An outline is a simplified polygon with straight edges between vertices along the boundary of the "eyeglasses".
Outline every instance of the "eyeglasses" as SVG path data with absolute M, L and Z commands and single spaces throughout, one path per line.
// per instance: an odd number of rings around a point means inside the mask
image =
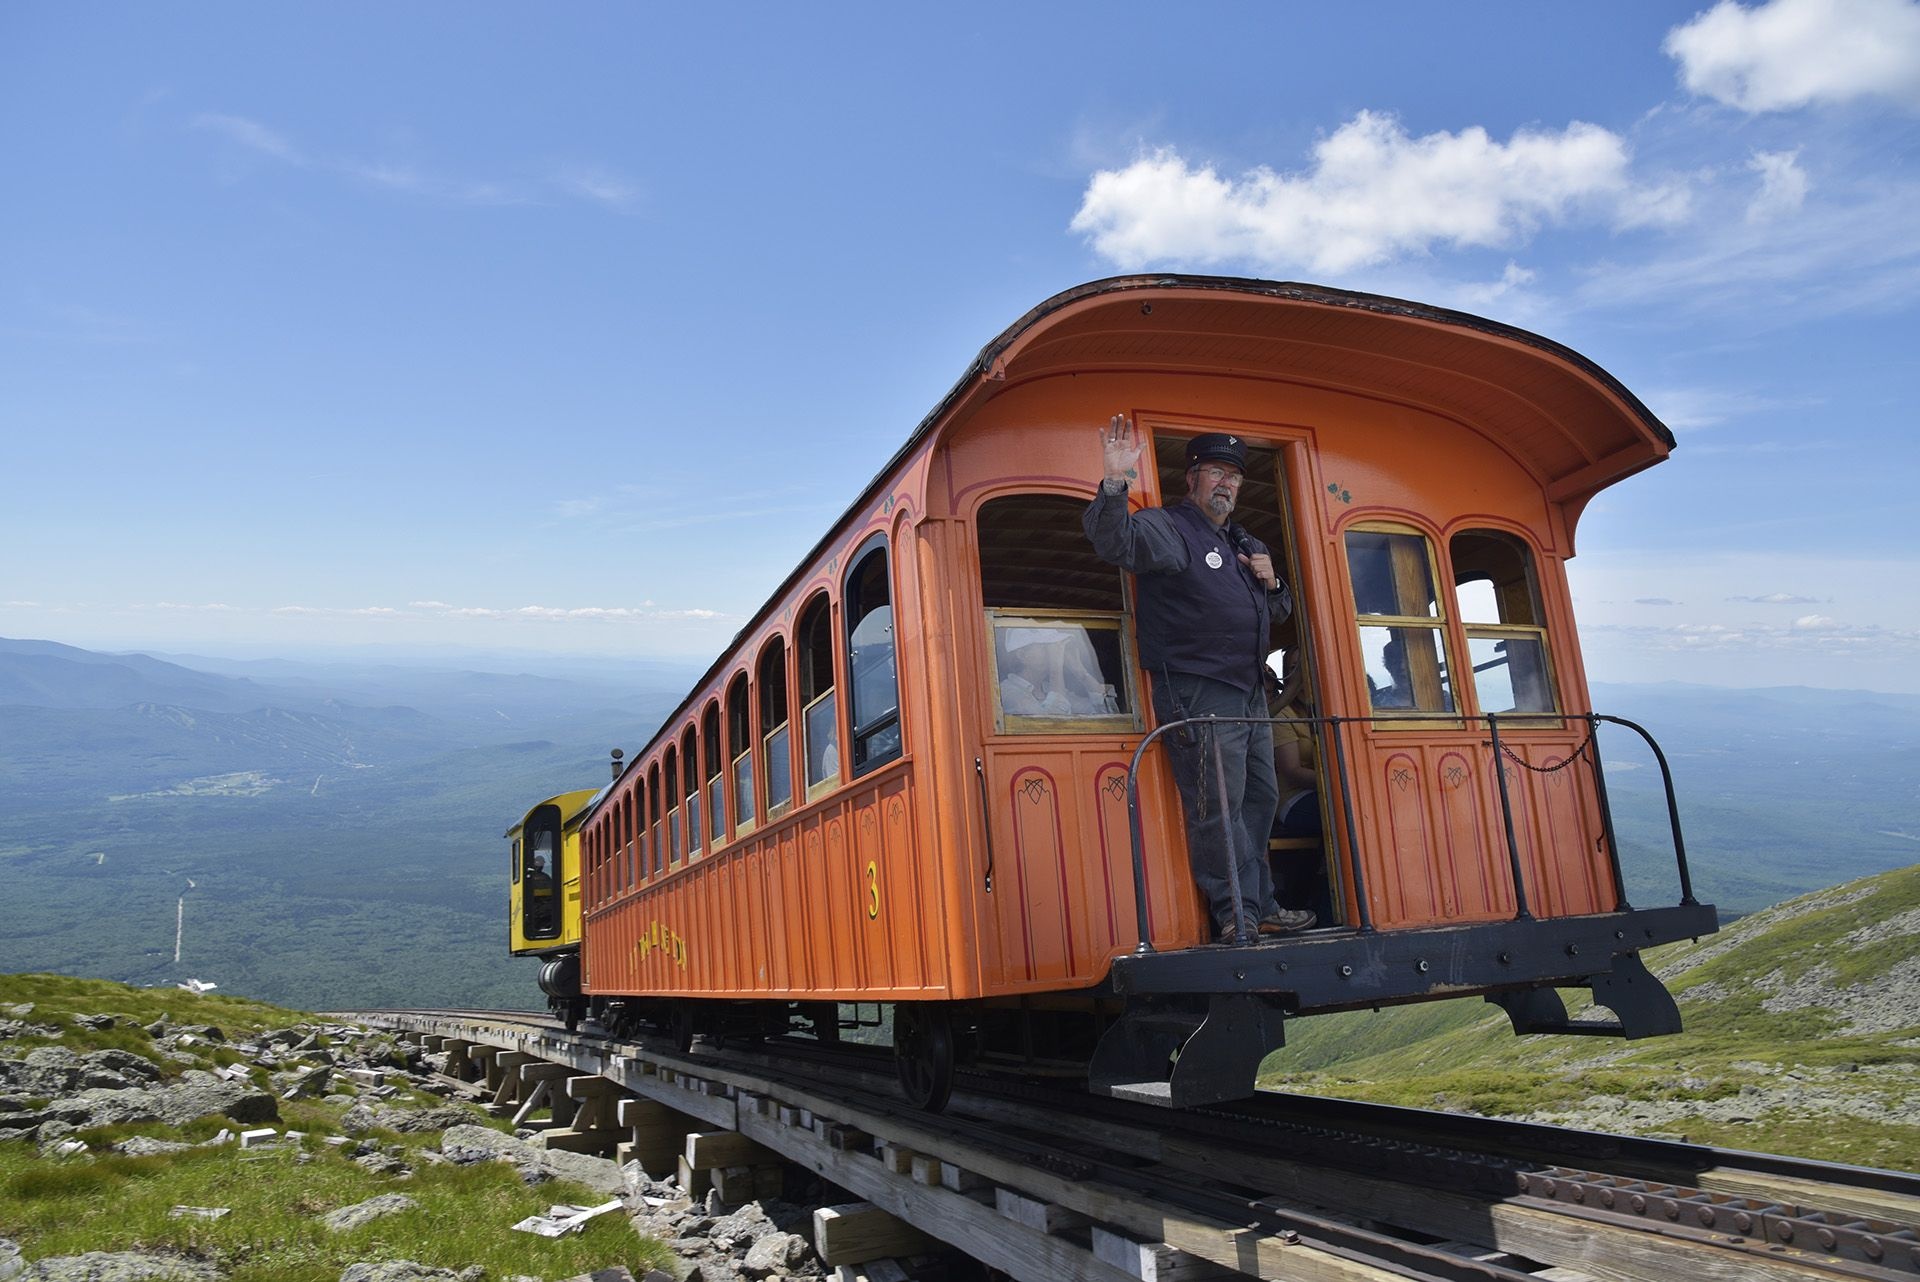
M 1229 482 L 1237 486 L 1244 480 L 1243 474 L 1237 469 L 1227 468 L 1210 465 L 1203 465 L 1198 468 L 1200 475 L 1208 480 L 1216 483 Z

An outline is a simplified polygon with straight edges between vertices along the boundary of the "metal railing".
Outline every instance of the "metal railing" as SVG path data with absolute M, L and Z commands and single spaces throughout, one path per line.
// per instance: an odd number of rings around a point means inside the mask
M 1649 732 L 1635 722 L 1605 714 L 1551 714 L 1558 720 L 1588 722 L 1589 737 L 1554 766 L 1536 767 L 1519 757 L 1501 739 L 1501 721 L 1538 725 L 1545 713 L 1511 714 L 1451 719 L 1484 722 L 1496 769 L 1497 789 L 1516 907 L 1515 920 L 1533 920 L 1504 759 L 1535 773 L 1553 773 L 1585 759 L 1591 771 L 1618 911 L 1631 911 L 1598 744 L 1598 728 L 1602 721 L 1622 726 L 1638 734 L 1653 752 L 1662 777 L 1683 907 L 1696 905 L 1671 771 L 1665 754 Z M 1278 718 L 1194 717 L 1164 723 L 1142 738 L 1131 759 L 1127 776 L 1130 843 L 1139 944 L 1136 953 L 1153 953 L 1146 890 L 1144 839 L 1140 810 L 1139 771 L 1147 749 L 1167 733 L 1185 728 L 1241 724 L 1271 727 L 1284 719 L 1310 725 L 1325 763 L 1324 738 L 1332 738 L 1333 781 L 1344 821 L 1343 867 L 1357 906 L 1359 933 L 1373 933 L 1347 763 L 1346 726 L 1406 721 L 1405 713 L 1359 717 L 1327 716 Z M 1220 799 L 1219 819 L 1231 892 L 1237 903 L 1241 898 L 1233 826 L 1218 736 L 1204 735 Z M 1260 837 L 1264 859 L 1265 837 Z

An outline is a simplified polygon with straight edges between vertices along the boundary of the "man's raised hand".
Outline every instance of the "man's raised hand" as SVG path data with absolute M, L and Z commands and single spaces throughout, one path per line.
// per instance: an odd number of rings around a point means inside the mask
M 1133 425 L 1125 414 L 1115 414 L 1107 427 L 1099 429 L 1103 452 L 1104 476 L 1107 481 L 1128 482 L 1137 479 L 1139 459 L 1143 450 Z

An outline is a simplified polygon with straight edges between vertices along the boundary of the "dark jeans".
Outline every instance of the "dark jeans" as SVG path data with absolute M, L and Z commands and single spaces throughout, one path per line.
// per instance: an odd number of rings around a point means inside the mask
M 1184 727 L 1161 737 L 1183 805 L 1192 873 L 1217 930 L 1242 919 L 1249 929 L 1277 906 L 1265 848 L 1278 799 L 1269 716 L 1261 690 L 1244 691 L 1210 678 L 1175 672 L 1160 674 L 1153 684 L 1153 706 L 1160 724 L 1191 717 L 1257 717 L 1260 723 Z M 1217 740 L 1224 777 L 1227 822 L 1221 823 L 1221 779 L 1214 771 L 1214 745 Z M 1240 898 L 1236 905 L 1232 885 L 1237 871 Z

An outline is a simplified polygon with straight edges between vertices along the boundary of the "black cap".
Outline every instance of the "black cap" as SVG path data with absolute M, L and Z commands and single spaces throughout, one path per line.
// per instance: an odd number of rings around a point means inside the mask
M 1204 462 L 1228 463 L 1244 472 L 1247 460 L 1247 448 L 1243 439 L 1226 433 L 1207 433 L 1192 438 L 1186 446 L 1186 465 L 1189 470 Z

